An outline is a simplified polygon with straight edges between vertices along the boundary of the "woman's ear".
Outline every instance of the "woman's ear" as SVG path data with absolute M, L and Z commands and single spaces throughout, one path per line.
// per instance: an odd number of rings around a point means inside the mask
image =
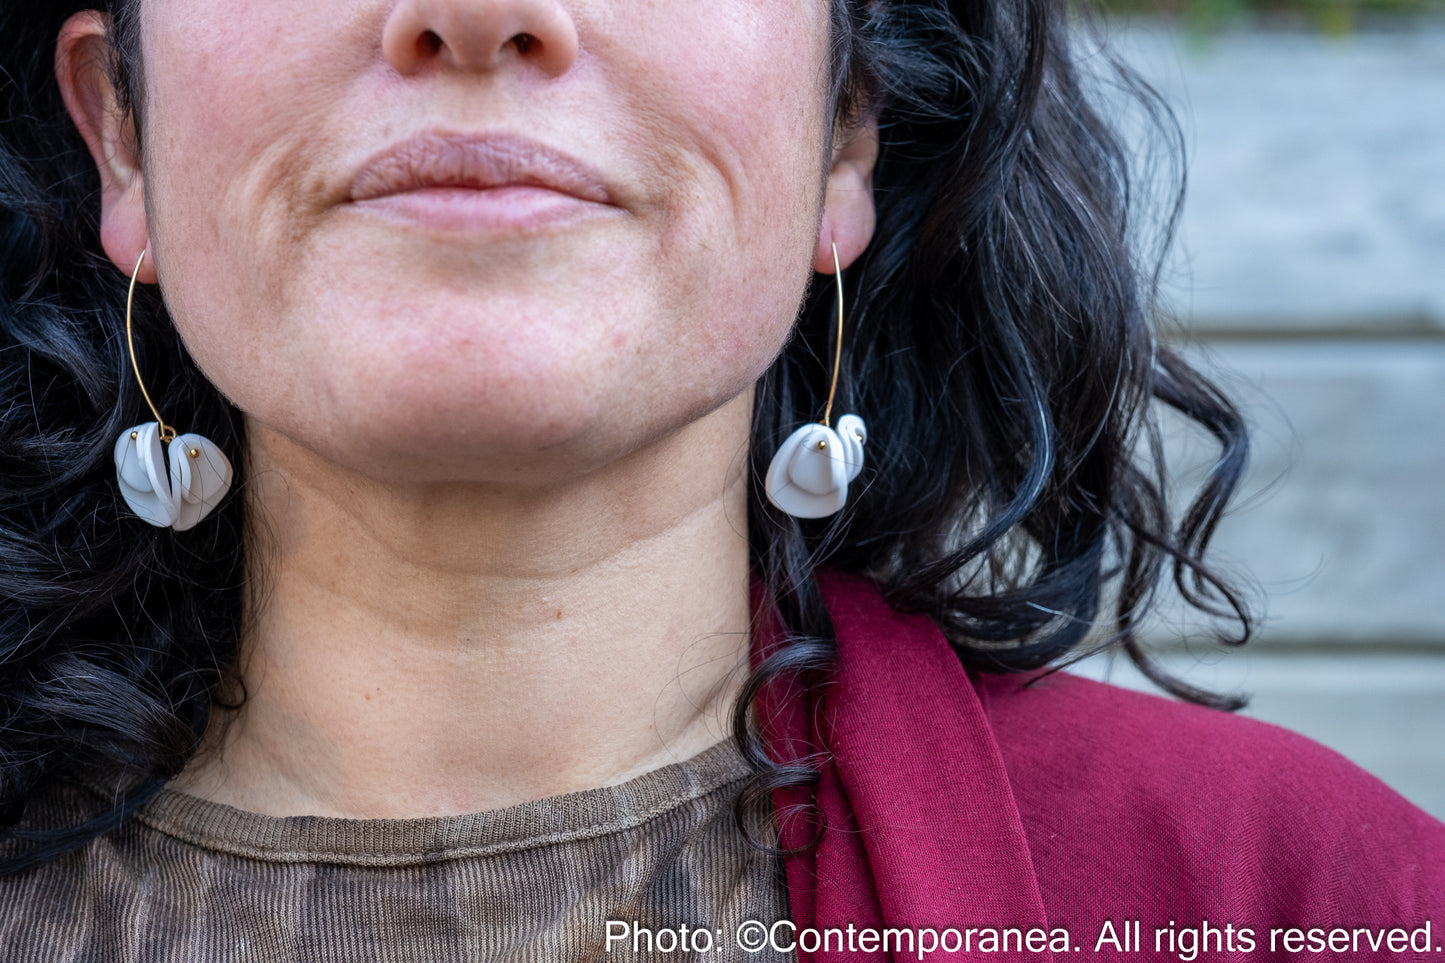
M 63 100 L 98 169 L 102 189 L 101 242 L 108 257 L 128 277 L 148 242 L 143 173 L 139 155 L 139 139 L 130 113 L 121 109 L 110 71 L 109 17 L 99 11 L 86 9 L 67 18 L 58 35 L 55 56 L 55 72 Z M 156 283 L 154 256 L 146 258 L 136 279 L 142 283 Z
M 877 117 L 871 113 L 864 123 L 844 132 L 847 138 L 834 152 L 833 161 L 827 182 L 824 210 L 815 256 L 814 271 L 827 274 L 834 273 L 832 245 L 836 244 L 839 264 L 845 268 L 861 255 L 871 238 L 876 222 L 872 188 L 872 177 L 879 151 Z

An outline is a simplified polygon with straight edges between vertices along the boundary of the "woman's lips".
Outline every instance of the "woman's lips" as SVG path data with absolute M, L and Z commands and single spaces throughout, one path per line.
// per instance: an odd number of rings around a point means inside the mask
M 459 231 L 533 230 L 578 217 L 617 210 L 605 178 L 582 162 L 540 143 L 512 135 L 463 135 L 428 133 L 394 145 L 366 160 L 353 179 L 349 198 L 355 205 L 386 217 L 440 230 Z
M 357 201 L 357 206 L 389 218 L 447 231 L 477 232 L 510 230 L 523 231 L 534 230 L 605 210 L 601 205 L 547 188 L 523 185 L 506 185 L 488 188 L 442 186 L 419 188 Z

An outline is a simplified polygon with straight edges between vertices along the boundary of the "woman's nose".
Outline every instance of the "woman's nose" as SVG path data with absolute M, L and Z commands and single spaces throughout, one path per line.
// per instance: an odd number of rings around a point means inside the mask
M 533 64 L 552 77 L 567 72 L 579 52 L 576 25 L 559 0 L 398 0 L 385 25 L 382 42 L 384 58 L 401 74 L 412 75 L 439 61 L 455 69 L 484 72 L 493 71 L 514 58 Z

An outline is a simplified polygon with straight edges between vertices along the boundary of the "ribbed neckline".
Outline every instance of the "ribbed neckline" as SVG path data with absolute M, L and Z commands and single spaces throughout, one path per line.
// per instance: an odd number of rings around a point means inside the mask
M 577 791 L 497 809 L 461 815 L 404 819 L 358 819 L 313 816 L 275 817 L 246 811 L 165 788 L 137 813 L 136 820 L 171 837 L 203 848 L 258 860 L 380 866 L 403 866 L 516 851 L 613 833 L 644 823 L 751 774 L 751 770 L 729 737 L 691 758 L 646 772 L 620 784 Z

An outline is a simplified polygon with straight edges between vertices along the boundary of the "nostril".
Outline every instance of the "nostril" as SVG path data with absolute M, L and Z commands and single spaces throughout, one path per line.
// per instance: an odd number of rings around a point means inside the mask
M 389 64 L 403 76 L 431 70 L 493 71 L 511 66 L 527 71 L 539 70 L 551 77 L 567 72 L 578 53 L 577 30 L 562 0 L 388 0 L 395 5 L 382 33 L 382 53 Z M 1 11 L 6 0 L 0 0 Z

